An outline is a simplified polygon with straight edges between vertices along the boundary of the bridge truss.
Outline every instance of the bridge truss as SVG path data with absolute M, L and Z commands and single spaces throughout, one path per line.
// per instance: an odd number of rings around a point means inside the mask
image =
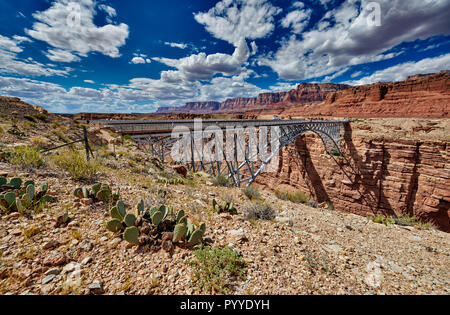
M 294 142 L 297 137 L 308 132 L 312 132 L 318 135 L 324 144 L 325 150 L 329 154 L 334 153 L 341 154 L 341 133 L 343 125 L 349 121 L 343 120 L 339 121 L 271 120 L 204 120 L 201 127 L 195 126 L 195 121 L 152 121 L 138 122 L 122 121 L 108 122 L 104 125 L 124 134 L 131 134 L 140 148 L 150 151 L 156 155 L 164 162 L 170 158 L 176 163 L 186 165 L 189 170 L 193 172 L 203 171 L 215 176 L 222 175 L 228 177 L 235 186 L 251 185 L 262 172 L 269 171 L 277 171 L 279 152 L 286 146 Z M 169 132 L 171 128 L 175 128 L 172 132 Z

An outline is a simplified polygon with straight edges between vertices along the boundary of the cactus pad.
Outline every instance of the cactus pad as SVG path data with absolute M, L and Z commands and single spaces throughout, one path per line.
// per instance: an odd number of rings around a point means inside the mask
M 195 230 L 190 237 L 188 242 L 188 246 L 194 246 L 200 243 L 202 239 L 203 235 L 203 232 L 200 230 Z
M 134 227 L 129 227 L 124 231 L 123 238 L 130 243 L 138 245 L 140 245 L 139 238 L 139 232 L 137 228 L 138 227 L 132 226 Z
M 106 227 L 108 230 L 114 233 L 116 233 L 120 231 L 122 227 L 122 222 L 120 220 L 116 219 L 111 219 L 113 220 L 108 221 Z

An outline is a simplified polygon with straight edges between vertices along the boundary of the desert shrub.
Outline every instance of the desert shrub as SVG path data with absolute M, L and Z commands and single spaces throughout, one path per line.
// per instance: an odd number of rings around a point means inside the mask
M 41 121 L 46 122 L 48 117 L 46 115 L 42 113 L 37 113 L 39 114 L 35 114 L 34 117 Z
M 245 270 L 246 264 L 238 254 L 229 247 L 226 247 L 222 249 L 206 247 L 194 251 L 195 259 L 187 263 L 193 268 L 192 275 L 192 280 L 200 292 L 211 293 L 229 293 L 232 279 L 241 280 L 245 280 Z
M 225 187 L 229 185 L 229 181 L 227 177 L 222 175 L 218 175 L 218 176 L 212 178 L 212 180 L 211 180 L 214 186 L 220 186 Z
M 309 197 L 304 192 L 298 191 L 294 193 L 293 193 L 286 191 L 282 191 L 276 190 L 275 193 L 278 198 L 282 200 L 288 200 L 294 203 L 300 203 L 304 204 L 308 202 L 309 201 Z
M 62 151 L 57 154 L 51 156 L 51 159 L 56 166 L 68 172 L 73 179 L 91 179 L 98 173 L 100 166 L 100 162 L 97 160 L 91 160 L 88 162 L 84 151 L 67 149 Z
M 14 148 L 14 151 L 10 155 L 9 163 L 19 165 L 23 167 L 33 167 L 38 168 L 45 164 L 44 160 L 42 155 L 36 148 L 27 146 L 19 146 Z
M 406 216 L 402 216 L 394 218 L 395 222 L 395 224 L 402 226 L 412 226 L 417 227 L 421 229 L 427 230 L 433 227 L 431 223 L 427 223 L 421 222 L 416 216 L 404 215 Z
M 35 123 L 37 122 L 36 118 L 32 116 L 28 115 L 24 115 L 24 118 L 29 121 Z
M 376 217 L 369 217 L 368 219 L 374 222 L 375 223 L 383 224 L 387 226 L 389 226 L 396 223 L 394 218 L 390 216 L 388 217 L 382 216 L 378 216 Z
M 123 138 L 124 141 L 129 141 L 134 143 L 135 142 L 133 138 L 131 137 L 133 136 L 128 135 L 124 135 Z
M 32 144 L 36 147 L 40 149 L 42 149 L 46 148 L 47 144 L 47 142 L 44 138 L 38 137 L 32 137 L 31 140 Z
M 243 189 L 243 193 L 251 200 L 256 199 L 260 199 L 261 197 L 261 195 L 259 191 L 256 187 L 250 186 L 247 187 Z
M 268 205 L 262 202 L 256 202 L 258 203 L 253 203 L 250 205 L 246 207 L 246 214 L 245 216 L 247 220 L 271 220 L 275 219 L 276 215 L 275 211 Z

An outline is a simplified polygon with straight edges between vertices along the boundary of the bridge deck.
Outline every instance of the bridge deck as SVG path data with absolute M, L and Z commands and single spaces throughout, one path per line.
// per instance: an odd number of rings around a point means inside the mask
M 196 127 L 199 131 L 212 126 L 216 126 L 222 129 L 229 128 L 244 127 L 282 126 L 298 125 L 316 123 L 322 124 L 331 123 L 345 123 L 349 121 L 345 120 L 302 120 L 298 119 L 290 120 L 257 120 L 235 119 L 228 120 L 98 120 L 92 122 L 102 126 L 114 128 L 118 132 L 128 134 L 140 134 L 163 133 L 171 132 L 173 128 L 177 127 L 184 126 L 193 131 Z

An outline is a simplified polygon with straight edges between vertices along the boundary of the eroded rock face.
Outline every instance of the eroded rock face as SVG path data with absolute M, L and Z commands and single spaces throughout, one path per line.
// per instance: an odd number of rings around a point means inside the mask
M 326 155 L 320 139 L 313 135 L 307 134 L 298 138 L 296 142 L 283 150 L 280 159 L 278 173 L 263 173 L 256 181 L 270 188 L 282 185 L 290 185 L 309 193 L 319 202 L 330 202 L 336 210 L 349 212 L 364 216 L 405 214 L 414 215 L 424 221 L 430 221 L 445 232 L 450 232 L 450 167 L 449 142 L 422 142 L 414 140 L 365 139 L 351 138 L 351 130 L 347 127 L 346 140 L 342 142 L 345 158 Z
M 405 81 L 389 83 L 380 83 L 349 88 L 345 90 L 328 94 L 326 102 L 322 105 L 307 112 L 310 114 L 316 114 L 320 113 L 328 115 L 351 117 L 407 117 L 440 118 L 449 117 L 450 107 L 450 71 L 441 71 L 440 73 L 428 75 L 419 75 L 408 77 Z

